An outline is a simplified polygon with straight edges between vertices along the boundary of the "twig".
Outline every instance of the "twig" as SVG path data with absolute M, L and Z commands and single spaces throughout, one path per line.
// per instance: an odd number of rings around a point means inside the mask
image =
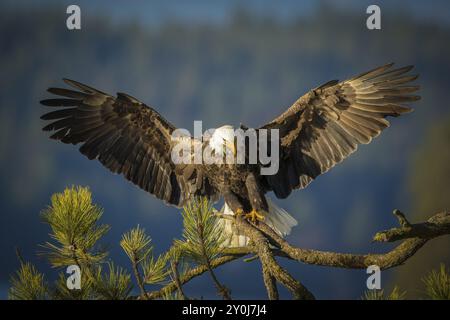
M 132 266 L 133 272 L 137 282 L 139 288 L 141 293 L 141 296 L 146 297 L 146 291 L 144 285 L 143 280 L 140 274 L 138 267 L 138 261 L 135 260 L 137 259 L 133 259 L 132 262 Z
M 208 261 L 206 266 L 209 273 L 217 289 L 219 294 L 223 297 L 224 300 L 231 300 L 231 295 L 229 289 L 219 282 L 217 278 L 209 261 Z
M 15 249 L 16 255 L 18 259 L 22 266 L 23 265 L 25 264 L 25 262 L 21 253 L 20 248 L 16 246 Z
M 180 277 L 180 283 L 183 285 L 193 279 L 199 276 L 208 271 L 207 267 L 205 265 L 201 265 L 192 269 L 191 269 L 181 276 Z M 149 292 L 146 296 L 150 299 L 157 299 L 163 297 L 165 293 L 170 293 L 177 290 L 176 284 L 172 281 L 161 289 L 157 291 Z M 238 254 L 230 254 L 222 256 L 211 261 L 211 268 L 216 268 L 222 265 L 242 257 L 247 254 L 236 253 Z M 141 295 L 139 298 L 143 298 Z
M 183 301 L 184 300 L 188 300 L 187 297 L 184 292 L 182 286 L 180 279 L 180 276 L 178 270 L 178 263 L 177 261 L 171 260 L 171 262 L 170 263 L 173 275 L 173 280 L 180 295 Z
M 431 217 L 427 222 L 415 224 L 410 224 L 399 210 L 395 210 L 394 213 L 399 220 L 400 228 L 394 228 L 376 233 L 374 237 L 374 241 L 381 242 L 391 242 L 409 238 L 415 238 L 428 239 L 450 233 L 450 214 L 443 212 Z
M 229 289 L 222 284 L 220 283 L 215 274 L 211 265 L 210 257 L 207 253 L 204 234 L 204 230 L 202 225 L 198 223 L 197 224 L 197 228 L 198 232 L 201 236 L 200 235 L 201 247 L 201 253 L 204 259 L 204 263 L 214 283 L 219 294 L 220 295 L 221 295 L 224 300 L 231 300 L 231 297 Z
M 412 225 L 408 221 L 405 216 L 400 210 L 396 209 L 393 212 L 393 213 L 397 218 L 401 227 L 408 227 Z

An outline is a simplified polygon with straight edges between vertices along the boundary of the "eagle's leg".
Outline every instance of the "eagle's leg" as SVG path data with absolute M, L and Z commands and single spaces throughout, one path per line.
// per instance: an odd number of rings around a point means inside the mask
M 252 207 L 251 211 L 244 216 L 253 222 L 260 221 L 264 220 L 265 215 L 268 211 L 268 205 L 264 194 L 260 188 L 253 173 L 250 173 L 247 177 L 245 183 L 249 200 Z

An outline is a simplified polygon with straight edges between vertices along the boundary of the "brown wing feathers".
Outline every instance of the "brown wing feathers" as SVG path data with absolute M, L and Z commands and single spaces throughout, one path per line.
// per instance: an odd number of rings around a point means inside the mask
M 313 90 L 301 98 L 288 110 L 269 124 L 264 128 L 279 128 L 281 136 L 281 147 L 285 160 L 281 160 L 279 172 L 275 175 L 266 177 L 267 185 L 280 197 L 286 197 L 294 188 L 304 188 L 316 177 L 340 162 L 357 149 L 358 144 L 367 144 L 385 128 L 389 126 L 389 122 L 385 118 L 389 116 L 398 116 L 412 110 L 404 104 L 418 100 L 419 96 L 412 94 L 420 87 L 408 84 L 418 77 L 407 73 L 413 68 L 410 66 L 391 70 L 392 64 L 388 64 L 342 82 L 331 81 Z M 282 186 L 284 178 L 290 186 Z
M 97 159 L 113 172 L 122 174 L 129 180 L 168 203 L 176 205 L 181 205 L 185 197 L 183 193 L 186 181 L 176 176 L 174 166 L 170 160 L 170 142 L 166 138 L 174 128 L 155 111 L 126 94 L 119 94 L 116 98 L 95 89 L 71 80 L 64 81 L 80 91 L 50 87 L 49 92 L 63 97 L 41 101 L 42 105 L 59 108 L 55 111 L 49 112 L 40 118 L 52 121 L 42 129 L 48 131 L 55 131 L 51 138 L 67 143 L 75 144 L 82 143 L 79 151 L 91 159 Z

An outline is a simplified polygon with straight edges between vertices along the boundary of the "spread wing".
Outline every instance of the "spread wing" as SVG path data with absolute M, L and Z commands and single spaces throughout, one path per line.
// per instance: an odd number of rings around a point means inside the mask
M 391 68 L 393 64 L 388 64 L 357 76 L 351 79 L 340 82 L 334 80 L 312 90 L 300 98 L 286 111 L 271 122 L 262 127 L 266 129 L 279 129 L 280 141 L 280 161 L 278 174 L 264 177 L 267 190 L 273 190 L 278 197 L 283 198 L 288 196 L 293 189 L 306 187 L 312 180 L 346 158 L 357 149 L 357 145 L 370 143 L 372 139 L 380 134 L 383 129 L 389 126 L 386 116 L 391 116 L 395 117 L 413 110 L 403 104 L 421 99 L 420 97 L 412 94 L 420 88 L 410 84 L 418 76 L 408 74 L 412 66 L 395 69 Z
M 175 128 L 152 108 L 147 106 L 136 99 L 124 93 L 119 93 L 114 97 L 90 87 L 72 80 L 64 79 L 66 83 L 78 91 L 59 88 L 49 88 L 49 92 L 61 97 L 40 101 L 43 105 L 57 108 L 57 110 L 44 114 L 40 119 L 52 121 L 42 129 L 48 131 L 54 131 L 50 138 L 75 145 L 81 143 L 80 152 L 90 159 L 98 159 L 102 164 L 113 172 L 122 174 L 125 178 L 169 204 L 180 206 L 184 205 L 185 201 L 195 195 L 215 197 L 215 192 L 200 167 L 185 166 L 180 167 L 171 162 L 171 150 L 172 146 L 171 135 Z

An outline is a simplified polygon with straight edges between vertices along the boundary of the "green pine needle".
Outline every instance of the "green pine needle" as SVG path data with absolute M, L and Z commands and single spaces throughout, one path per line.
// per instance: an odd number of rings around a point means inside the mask
M 421 280 L 425 283 L 425 291 L 428 298 L 434 300 L 450 300 L 450 273 L 444 264 L 441 264 L 439 271 L 433 270 L 425 277 Z
M 183 241 L 179 240 L 175 242 L 178 247 L 181 248 L 184 254 L 198 264 L 205 264 L 217 257 L 222 253 L 223 249 L 221 245 L 224 240 L 223 225 L 218 223 L 219 219 L 214 213 L 211 203 L 205 198 L 195 198 L 183 208 L 183 213 L 182 211 L 184 229 L 183 230 Z
M 129 273 L 121 267 L 116 267 L 112 262 L 108 262 L 108 272 L 103 271 L 101 266 L 97 267 L 97 271 L 94 275 L 93 280 L 93 289 L 96 295 L 96 298 L 100 300 L 125 300 L 130 299 L 130 294 L 132 290 L 132 286 L 131 277 Z
M 144 271 L 144 282 L 147 284 L 157 284 L 161 283 L 165 281 L 169 273 L 167 266 L 169 258 L 169 254 L 162 254 L 156 259 L 152 256 L 144 261 L 142 267 Z
M 126 253 L 131 261 L 135 263 L 139 263 L 145 259 L 152 252 L 153 248 L 151 244 L 151 238 L 145 234 L 145 230 L 138 225 L 137 227 L 124 234 L 121 241 L 120 240 L 120 245 Z
M 364 300 L 404 300 L 406 296 L 406 291 L 402 291 L 396 286 L 395 286 L 392 291 L 389 295 L 385 295 L 384 291 L 383 289 L 379 290 L 373 289 L 375 290 L 367 290 L 362 298 Z
M 162 296 L 162 300 L 183 300 L 183 298 L 180 292 L 178 291 L 171 292 L 169 291 L 165 291 Z
M 166 278 L 168 273 L 166 266 L 169 258 L 168 254 L 161 255 L 156 259 L 152 256 L 153 248 L 151 244 L 151 238 L 147 236 L 144 229 L 138 226 L 137 227 L 124 234 L 120 243 L 121 246 L 133 264 L 135 264 L 136 268 L 141 265 L 143 272 L 143 282 L 147 284 L 155 284 L 163 282 Z
M 48 242 L 43 245 L 46 250 L 43 254 L 47 256 L 51 264 L 55 267 L 65 266 L 73 264 L 83 265 L 101 262 L 107 255 L 107 251 L 100 249 L 93 249 L 97 242 L 111 228 L 107 225 L 99 225 L 98 222 L 102 215 L 103 210 L 98 206 L 92 203 L 92 199 L 91 194 L 88 188 L 78 187 L 66 188 L 63 193 L 56 193 L 51 198 L 51 205 L 42 212 L 42 220 L 50 225 L 52 232 L 50 234 L 51 238 L 55 240 L 56 244 Z
M 21 263 L 20 269 L 10 278 L 11 286 L 9 290 L 9 299 L 14 300 L 43 300 L 47 299 L 47 285 L 44 279 L 44 275 L 38 272 L 36 268 L 32 264 L 28 263 Z
M 93 289 L 93 283 L 91 279 L 86 272 L 81 272 L 81 285 L 80 289 L 69 289 L 67 286 L 67 277 L 68 275 L 63 272 L 60 272 L 58 278 L 55 282 L 51 297 L 54 300 L 93 300 L 97 298 L 95 293 Z

